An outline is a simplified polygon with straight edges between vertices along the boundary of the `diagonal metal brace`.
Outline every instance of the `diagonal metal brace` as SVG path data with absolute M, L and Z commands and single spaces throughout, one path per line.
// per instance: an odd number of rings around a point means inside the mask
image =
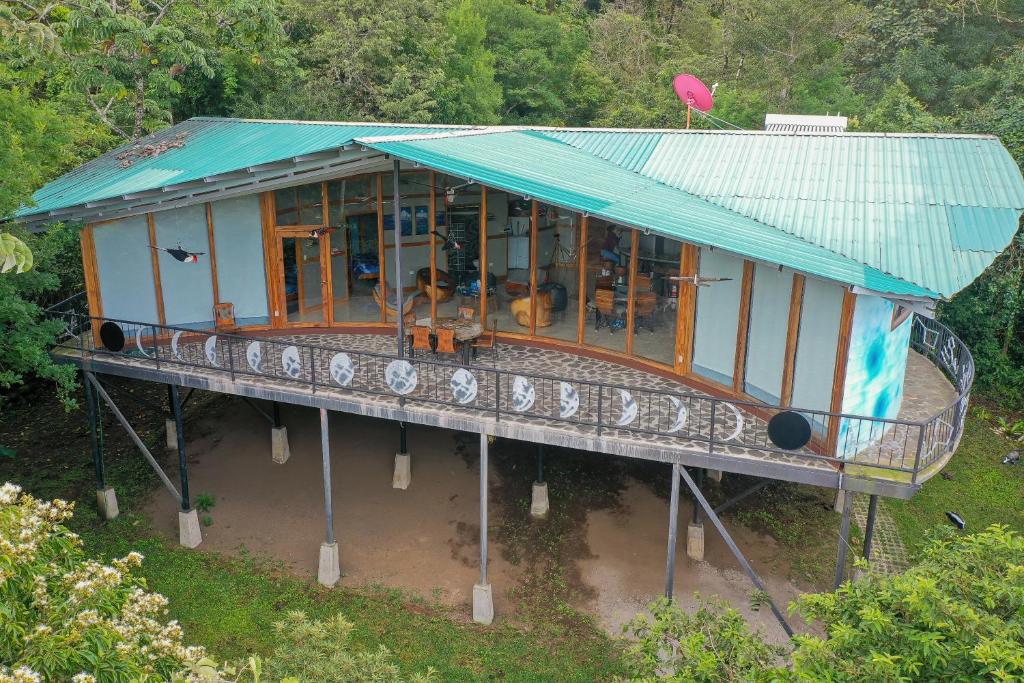
M 85 376 L 95 387 L 99 396 L 103 399 L 117 419 L 154 470 L 165 486 L 179 504 L 183 501 L 181 496 L 136 432 L 120 410 L 110 397 L 92 372 L 85 371 Z
M 767 597 L 769 605 L 774 615 L 788 636 L 792 637 L 794 632 L 777 606 L 768 593 L 765 585 L 749 563 L 725 528 L 715 511 L 701 492 L 685 467 L 678 467 L 680 475 L 687 484 L 695 498 L 699 503 L 745 572 L 757 588 Z
M 262 409 L 255 403 L 246 396 L 240 396 L 240 398 L 256 412 L 266 419 L 273 427 L 277 426 L 276 422 L 273 416 L 272 416 Z
M 746 498 L 760 490 L 774 481 L 770 479 L 763 479 L 743 491 L 722 503 L 714 509 L 716 513 L 720 514 L 746 499 Z

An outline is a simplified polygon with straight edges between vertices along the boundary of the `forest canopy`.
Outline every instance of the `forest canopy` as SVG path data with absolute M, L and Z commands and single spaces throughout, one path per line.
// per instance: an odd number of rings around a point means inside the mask
M 105 0 L 0 0 L 0 214 L 7 215 L 44 182 L 115 145 L 196 115 L 300 119 L 646 127 L 682 127 L 686 116 L 669 85 L 676 72 L 691 72 L 718 86 L 714 119 L 696 118 L 697 127 L 760 128 L 766 113 L 847 114 L 853 130 L 997 133 L 1018 162 L 1024 163 L 1024 5 L 1020 0 L 709 0 L 546 0 Z M 940 311 L 976 351 L 981 388 L 1014 405 L 1024 405 L 1024 347 L 1020 333 L 1022 269 L 1019 238 L 985 275 Z M 9 279 L 4 296 L 37 303 L 79 286 L 73 275 L 50 278 L 44 295 L 37 278 L 21 292 Z

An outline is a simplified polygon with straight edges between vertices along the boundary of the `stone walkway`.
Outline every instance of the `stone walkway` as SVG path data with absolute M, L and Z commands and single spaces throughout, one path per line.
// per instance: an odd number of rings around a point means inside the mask
M 894 521 L 884 508 L 884 500 L 880 500 L 876 514 L 872 547 L 870 562 L 875 569 L 885 574 L 896 574 L 906 570 L 909 566 L 909 558 Z M 867 527 L 867 520 L 869 496 L 865 495 L 854 495 L 852 511 L 854 522 L 864 531 Z

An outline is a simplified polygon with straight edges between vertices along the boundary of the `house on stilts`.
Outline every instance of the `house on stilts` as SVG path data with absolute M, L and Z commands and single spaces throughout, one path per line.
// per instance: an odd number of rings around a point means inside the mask
M 836 581 L 843 579 L 853 493 L 907 499 L 955 457 L 975 371 L 966 346 L 933 317 L 934 305 L 969 285 L 1013 239 L 1024 204 L 1024 182 L 1014 161 L 995 137 L 977 135 L 867 134 L 804 127 L 763 131 L 646 130 L 459 126 L 247 120 L 195 117 L 101 156 L 41 188 L 14 219 L 38 225 L 60 220 L 79 222 L 87 291 L 48 311 L 67 324 L 52 354 L 82 369 L 92 424 L 101 400 L 134 435 L 103 380 L 117 375 L 169 386 L 169 437 L 177 446 L 181 481 L 171 482 L 137 436 L 136 443 L 180 502 L 181 543 L 195 547 L 202 536 L 188 490 L 180 390 L 195 388 L 268 401 L 268 454 L 287 468 L 288 436 L 276 415 L 281 402 L 321 409 L 326 524 L 319 579 L 328 586 L 339 579 L 338 542 L 333 533 L 326 410 L 373 416 L 398 422 L 394 486 L 407 486 L 411 471 L 405 424 L 431 425 L 480 434 L 481 572 L 474 594 L 474 619 L 489 623 L 493 613 L 487 569 L 487 438 L 498 437 L 664 462 L 672 469 L 667 592 L 670 596 L 681 482 L 693 493 L 694 515 L 686 530 L 689 552 L 700 555 L 704 520 L 716 525 L 756 585 L 761 583 L 701 493 L 703 478 L 728 472 L 834 488 L 843 514 Z M 105 482 L 102 449 L 94 438 L 98 497 L 106 515 L 116 514 L 116 498 Z M 547 506 L 547 491 L 537 485 L 534 506 Z

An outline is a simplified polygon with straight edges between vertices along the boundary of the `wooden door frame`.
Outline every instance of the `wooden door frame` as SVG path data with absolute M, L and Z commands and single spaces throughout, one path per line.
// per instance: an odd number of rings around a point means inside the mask
M 309 235 L 312 230 L 320 229 L 321 226 L 288 226 L 276 228 L 273 235 L 274 261 L 275 267 L 271 275 L 273 287 L 278 297 L 278 303 L 282 308 L 281 327 L 286 329 L 331 326 L 333 317 L 333 306 L 327 306 L 332 289 L 329 270 L 325 270 L 325 259 L 329 263 L 329 253 L 330 237 L 326 233 L 320 240 L 319 258 L 321 270 L 321 306 L 324 313 L 321 320 L 315 321 L 293 322 L 288 320 L 287 297 L 283 266 L 284 262 L 283 239 L 290 238 L 298 240 L 309 239 Z M 296 242 L 297 277 L 301 278 L 302 265 L 300 248 L 301 242 Z M 328 278 L 324 279 L 324 273 L 328 273 Z

